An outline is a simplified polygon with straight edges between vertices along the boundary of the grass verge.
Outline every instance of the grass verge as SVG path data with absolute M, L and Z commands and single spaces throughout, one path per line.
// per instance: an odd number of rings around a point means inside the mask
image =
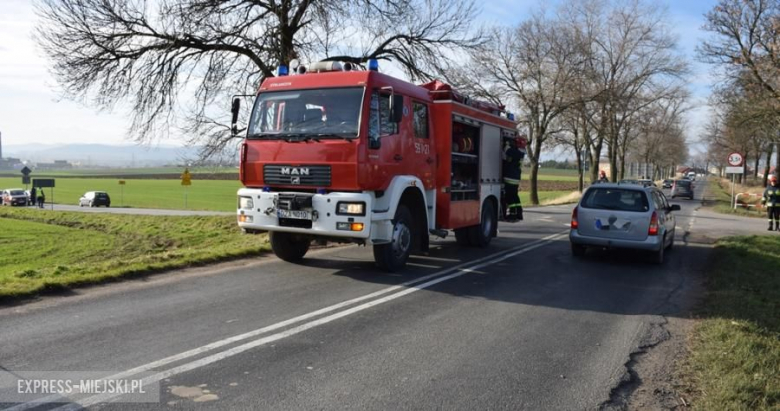
M 566 196 L 570 195 L 572 191 L 538 191 L 539 201 L 541 205 L 547 205 L 547 202 Z M 531 207 L 530 196 L 530 192 L 523 189 L 526 188 L 521 186 L 520 196 L 521 202 L 524 207 Z
M 259 254 L 269 249 L 266 236 L 241 235 L 233 216 L 203 216 L 195 217 L 149 216 L 56 212 L 42 210 L 0 207 L 0 299 L 24 297 L 49 290 L 64 289 L 80 285 L 97 283 L 119 278 L 170 269 L 198 265 Z
M 756 207 L 742 207 L 732 208 L 731 191 L 731 185 L 730 181 L 722 179 L 712 179 L 711 182 L 714 189 L 708 191 L 708 195 L 705 204 L 711 207 L 713 211 L 723 214 L 727 214 L 758 218 L 766 218 L 765 209 Z M 758 193 L 758 201 L 764 189 L 750 188 L 745 188 L 741 186 L 735 189 L 736 193 L 743 192 Z
M 780 266 L 780 236 L 730 237 L 720 241 L 716 247 L 715 258 L 711 266 L 707 295 L 700 313 L 704 319 L 696 327 L 690 341 L 690 353 L 682 372 L 688 376 L 691 389 L 697 397 L 696 408 L 707 410 L 775 410 L 780 409 L 780 276 L 777 271 Z

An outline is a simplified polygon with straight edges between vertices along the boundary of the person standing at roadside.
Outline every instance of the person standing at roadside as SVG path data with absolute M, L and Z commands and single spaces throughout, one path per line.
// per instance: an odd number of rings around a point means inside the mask
M 37 200 L 37 191 L 36 187 L 32 187 L 30 194 L 29 204 L 27 205 L 31 205 L 33 206 L 36 204 Z
M 601 170 L 600 173 L 600 177 L 598 181 L 600 183 L 608 183 L 610 182 L 604 170 Z
M 771 175 L 769 178 L 769 185 L 765 190 L 761 202 L 766 206 L 768 219 L 768 231 L 777 230 L 775 231 L 780 231 L 780 186 L 778 186 L 778 179 L 776 175 Z M 773 221 L 774 223 L 774 229 L 773 226 Z
M 503 167 L 504 195 L 504 202 L 507 213 L 505 220 L 509 222 L 515 222 L 519 220 L 523 220 L 523 208 L 518 194 L 521 177 L 521 172 L 522 162 L 526 154 L 527 140 L 524 135 L 516 138 L 513 143 L 511 140 L 507 141 L 503 151 L 504 162 Z
M 42 189 L 40 189 L 38 193 L 37 202 L 38 200 L 38 207 L 43 209 L 45 201 L 45 197 L 44 190 Z

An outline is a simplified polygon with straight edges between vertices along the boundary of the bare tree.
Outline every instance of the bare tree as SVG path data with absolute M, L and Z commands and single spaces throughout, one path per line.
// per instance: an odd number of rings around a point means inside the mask
M 705 62 L 719 65 L 725 73 L 733 78 L 744 78 L 743 73 L 747 70 L 753 80 L 780 102 L 780 0 L 721 0 L 706 16 L 707 22 L 703 28 L 715 34 L 712 39 L 704 41 L 698 49 L 699 55 Z
M 65 95 L 107 110 L 118 104 L 128 104 L 133 114 L 129 135 L 141 143 L 168 135 L 172 126 L 183 124 L 191 142 L 205 145 L 204 155 L 217 154 L 232 141 L 226 119 L 229 96 L 236 94 L 253 94 L 264 77 L 273 76 L 275 68 L 296 58 L 314 60 L 330 58 L 362 63 L 372 58 L 397 62 L 413 79 L 427 78 L 448 67 L 455 54 L 482 44 L 481 31 L 473 28 L 472 20 L 477 11 L 473 0 L 361 0 L 355 1 L 261 0 L 38 0 L 37 13 L 40 18 L 36 37 L 52 64 L 51 70 Z
M 578 38 L 588 40 L 580 43 L 587 48 L 581 52 L 586 56 L 588 72 L 584 77 L 593 83 L 587 88 L 594 97 L 584 108 L 592 113 L 589 117 L 596 132 L 585 140 L 591 164 L 599 164 L 603 148 L 607 146 L 612 180 L 619 176 L 619 159 L 625 155 L 624 142 L 633 135 L 630 130 L 626 130 L 635 114 L 655 101 L 678 93 L 688 69 L 686 60 L 675 53 L 676 39 L 672 34 L 665 11 L 653 4 L 638 0 L 615 1 L 583 0 L 566 3 L 561 14 L 569 26 L 576 30 Z M 591 182 L 598 178 L 598 166 L 591 168 Z
M 574 33 L 559 20 L 548 17 L 539 11 L 516 27 L 495 29 L 485 46 L 472 53 L 470 66 L 450 77 L 459 87 L 474 95 L 498 102 L 509 102 L 521 111 L 519 119 L 527 133 L 529 142 L 530 178 L 530 195 L 532 204 L 539 204 L 538 189 L 538 174 L 542 149 L 554 133 L 553 121 L 581 97 L 568 92 L 579 73 L 581 61 Z

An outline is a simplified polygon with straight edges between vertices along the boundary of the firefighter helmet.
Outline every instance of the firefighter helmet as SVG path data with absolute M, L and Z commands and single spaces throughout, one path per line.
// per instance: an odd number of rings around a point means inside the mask
M 602 177 L 606 177 L 606 172 L 603 170 L 600 171 L 600 176 Z
M 778 180 L 778 179 L 776 175 L 770 175 L 768 178 L 770 182 L 775 182 L 775 184 Z

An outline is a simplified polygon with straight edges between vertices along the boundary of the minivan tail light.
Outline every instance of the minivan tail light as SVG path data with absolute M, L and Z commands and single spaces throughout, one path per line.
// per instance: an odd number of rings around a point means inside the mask
M 576 207 L 573 209 L 571 220 L 571 229 L 578 229 L 578 207 L 574 206 Z
M 651 217 L 650 223 L 648 231 L 648 235 L 653 236 L 654 236 L 658 235 L 659 227 L 658 214 L 654 211 Z

